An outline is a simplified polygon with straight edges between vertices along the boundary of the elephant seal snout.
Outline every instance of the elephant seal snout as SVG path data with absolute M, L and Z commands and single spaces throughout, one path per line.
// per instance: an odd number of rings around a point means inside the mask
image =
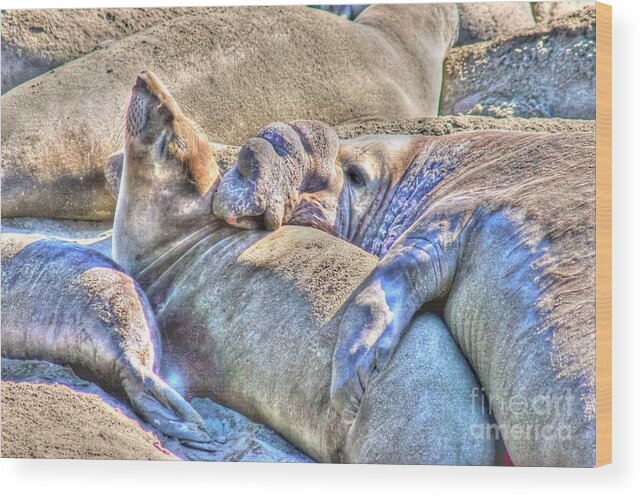
M 339 140 L 331 128 L 320 122 L 308 120 L 300 120 L 287 123 L 273 123 L 261 130 L 257 137 L 250 140 L 240 150 L 237 164 L 229 172 L 213 197 L 213 213 L 231 225 L 247 229 L 263 227 L 275 231 L 287 220 L 294 226 L 301 217 L 306 225 L 312 225 L 333 234 L 338 205 L 332 196 L 318 197 L 315 193 L 321 191 L 340 191 L 342 184 L 342 178 L 334 159 L 337 155 Z

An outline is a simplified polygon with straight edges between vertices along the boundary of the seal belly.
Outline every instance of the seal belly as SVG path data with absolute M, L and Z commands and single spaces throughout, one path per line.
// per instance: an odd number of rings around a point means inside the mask
M 561 252 L 561 248 L 529 220 L 515 218 L 515 214 L 500 211 L 482 216 L 468 238 L 466 255 L 462 258 L 445 307 L 445 319 L 460 347 L 479 377 L 496 417 L 502 424 L 501 430 L 510 455 L 516 465 L 593 465 L 595 433 L 593 364 L 580 358 L 573 359 L 574 372 L 566 368 L 571 359 L 567 350 L 573 354 L 593 358 L 594 328 L 587 327 L 586 317 L 592 315 L 594 306 L 591 295 L 585 292 L 587 284 L 579 255 L 573 258 Z M 575 313 L 563 310 L 567 292 L 573 294 Z M 565 439 L 573 440 L 574 444 L 561 449 Z M 564 338 L 573 338 L 573 350 L 566 343 Z M 566 355 L 567 364 L 559 362 Z
M 156 304 L 157 317 L 164 334 L 163 372 L 178 371 L 184 380 L 187 396 L 209 395 L 219 402 L 271 427 L 314 458 L 324 461 L 337 461 L 347 430 L 329 404 L 330 368 L 336 337 L 338 311 L 355 288 L 374 266 L 376 260 L 359 249 L 317 231 L 296 227 L 285 227 L 273 233 L 243 231 L 222 240 L 215 236 L 184 255 L 176 265 L 146 290 Z M 172 293 L 159 301 L 157 293 L 170 288 Z M 187 319 L 185 310 L 191 311 Z

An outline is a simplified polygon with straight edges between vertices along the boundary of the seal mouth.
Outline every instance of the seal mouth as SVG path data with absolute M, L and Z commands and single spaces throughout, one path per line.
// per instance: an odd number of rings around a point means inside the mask
M 265 229 L 264 214 L 265 210 L 257 207 L 250 207 L 246 205 L 239 206 L 239 197 L 243 199 L 243 195 L 232 199 L 227 188 L 228 186 L 221 182 L 214 191 L 212 203 L 212 211 L 215 217 L 223 221 L 230 226 L 248 230 L 256 230 Z
M 349 235 L 351 231 L 351 225 L 352 219 L 351 214 L 352 198 L 350 188 L 345 182 L 340 195 L 338 206 L 338 217 L 336 228 L 337 231 L 345 241 L 349 241 Z
M 224 221 L 229 225 L 239 228 L 249 230 L 265 229 L 265 225 L 263 222 L 263 218 L 260 214 L 256 216 L 244 216 L 237 218 L 229 216 Z

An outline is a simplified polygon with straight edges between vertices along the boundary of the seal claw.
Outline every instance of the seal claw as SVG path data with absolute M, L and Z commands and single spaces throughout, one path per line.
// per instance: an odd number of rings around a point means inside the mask
M 153 373 L 147 377 L 138 381 L 124 381 L 124 388 L 133 406 L 143 419 L 167 437 L 176 438 L 186 445 L 193 442 L 204 443 L 211 443 L 219 440 L 211 435 L 204 421 L 198 413 L 184 398 L 157 376 Z

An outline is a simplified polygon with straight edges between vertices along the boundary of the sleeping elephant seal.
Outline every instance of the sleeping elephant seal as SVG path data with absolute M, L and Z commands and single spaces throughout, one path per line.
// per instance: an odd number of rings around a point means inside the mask
M 77 59 L 2 96 L 2 210 L 4 218 L 21 216 L 82 219 L 111 219 L 116 205 L 105 184 L 104 169 L 108 156 L 122 146 L 122 115 L 132 82 L 142 67 L 149 67 L 173 85 L 173 93 L 188 107 L 213 142 L 240 145 L 269 121 L 307 117 L 335 124 L 362 117 L 404 118 L 436 115 L 441 89 L 443 59 L 457 32 L 457 9 L 452 5 L 379 5 L 367 9 L 356 23 L 312 8 L 286 7 L 208 9 L 198 14 L 180 17 L 118 41 L 107 48 Z
M 513 462 L 518 465 L 592 466 L 595 458 L 595 228 L 594 195 L 595 142 L 593 134 L 554 134 L 493 131 L 458 133 L 442 137 L 370 136 L 339 142 L 330 128 L 317 123 L 272 124 L 241 149 L 238 165 L 226 174 L 213 201 L 214 213 L 240 227 L 276 228 L 286 221 L 325 227 L 382 259 L 351 299 L 343 318 L 333 361 L 332 403 L 352 420 L 376 373 L 384 371 L 415 314 L 427 303 L 443 299 L 445 322 L 485 388 Z M 270 198 L 260 191 L 266 179 L 272 179 Z
M 345 301 L 378 262 L 373 256 L 330 235 L 309 228 L 285 227 L 276 232 L 244 231 L 229 226 L 212 216 L 212 197 L 220 178 L 204 133 L 184 116 L 173 97 L 151 71 L 142 73 L 133 89 L 126 121 L 126 150 L 114 227 L 114 256 L 144 288 L 163 333 L 161 372 L 170 383 L 187 396 L 204 395 L 270 427 L 318 461 L 347 462 L 491 464 L 494 458 L 494 442 L 477 434 L 475 429 L 489 424 L 488 415 L 470 400 L 480 386 L 441 319 L 429 313 L 422 313 L 413 319 L 387 370 L 378 374 L 369 386 L 355 420 L 348 426 L 330 404 L 332 357 Z
M 126 395 L 136 412 L 146 421 L 165 435 L 177 438 L 189 445 L 207 449 L 212 441 L 200 416 L 179 394 L 158 377 L 160 336 L 157 324 L 150 306 L 139 285 L 116 264 L 98 252 L 79 245 L 36 236 L 3 234 L 1 238 L 2 250 L 2 298 L 1 302 L 2 324 L 2 356 L 17 359 L 45 360 L 70 366 L 100 383 L 105 388 L 113 392 Z

